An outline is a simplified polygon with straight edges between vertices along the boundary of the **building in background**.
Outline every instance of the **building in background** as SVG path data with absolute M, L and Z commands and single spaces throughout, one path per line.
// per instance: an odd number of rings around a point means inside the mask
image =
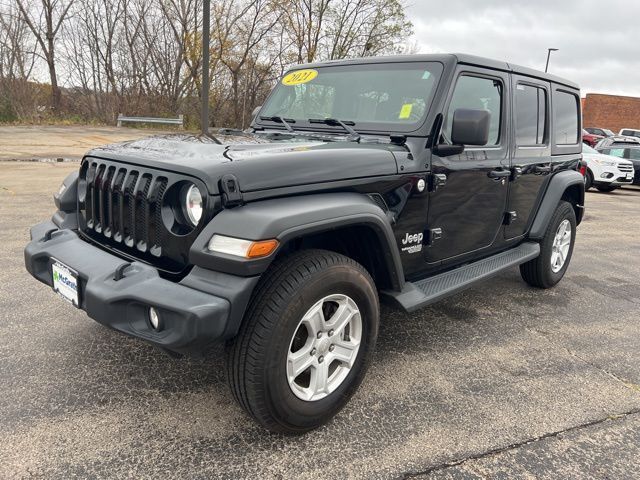
M 640 98 L 634 97 L 621 96 L 601 94 L 587 94 L 583 101 L 583 125 L 586 127 L 594 127 L 605 128 L 617 133 L 623 128 L 627 128 L 640 129 Z

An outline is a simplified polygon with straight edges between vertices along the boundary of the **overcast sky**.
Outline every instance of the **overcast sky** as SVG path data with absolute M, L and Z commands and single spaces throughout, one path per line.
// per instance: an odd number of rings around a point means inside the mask
M 420 53 L 468 53 L 544 70 L 548 47 L 560 48 L 556 53 L 552 51 L 549 72 L 573 80 L 580 85 L 583 96 L 587 93 L 601 93 L 640 96 L 640 11 L 636 0 L 613 0 L 603 1 L 581 0 L 409 0 L 408 16 L 414 25 L 415 39 Z

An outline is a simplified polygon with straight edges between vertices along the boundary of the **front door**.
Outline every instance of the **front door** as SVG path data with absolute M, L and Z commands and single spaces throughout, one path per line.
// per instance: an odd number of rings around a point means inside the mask
M 490 112 L 490 130 L 488 143 L 483 146 L 468 146 L 462 154 L 446 157 L 432 156 L 432 174 L 447 182 L 430 193 L 428 213 L 428 247 L 424 249 L 426 263 L 431 264 L 448 260 L 461 255 L 490 247 L 498 239 L 502 240 L 502 228 L 505 211 L 510 173 L 508 156 L 509 146 L 509 99 L 510 85 L 508 73 L 460 65 L 456 82 L 450 93 L 445 114 L 441 142 L 450 142 L 453 114 L 457 108 L 484 109 Z

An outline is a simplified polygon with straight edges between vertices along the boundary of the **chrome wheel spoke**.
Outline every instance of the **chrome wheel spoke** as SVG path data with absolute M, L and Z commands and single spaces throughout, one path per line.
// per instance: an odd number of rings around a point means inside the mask
M 565 219 L 559 225 L 554 238 L 552 246 L 551 261 L 552 271 L 555 273 L 559 272 L 563 267 L 567 259 L 571 245 L 572 233 L 571 225 L 569 220 Z
M 322 308 L 324 303 L 320 301 L 313 306 L 307 313 L 303 318 L 302 322 L 308 329 L 310 336 L 315 336 L 325 328 L 325 320 Z
M 287 373 L 290 382 L 293 381 L 311 366 L 314 362 L 314 358 L 311 353 L 313 346 L 310 344 L 295 352 L 289 354 L 287 364 Z
M 339 306 L 338 308 L 331 318 L 327 320 L 326 327 L 331 330 L 333 330 L 333 334 L 340 334 L 344 329 L 351 321 L 353 317 L 357 311 L 357 307 L 349 305 L 349 302 Z
M 349 367 L 352 367 L 356 357 L 359 345 L 359 343 L 353 343 L 349 341 L 339 341 L 334 344 L 334 349 L 331 355 L 331 360 L 336 360 L 341 362 Z
M 312 370 L 310 380 L 309 389 L 313 395 L 321 395 L 329 393 L 328 385 L 329 375 L 329 362 L 322 361 L 324 362 L 316 364 Z

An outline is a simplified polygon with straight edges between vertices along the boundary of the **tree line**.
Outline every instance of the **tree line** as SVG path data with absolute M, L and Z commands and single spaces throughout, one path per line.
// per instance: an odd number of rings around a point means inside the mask
M 411 49 L 412 25 L 406 15 L 403 0 L 211 0 L 210 57 L 210 81 L 208 86 L 202 86 L 202 0 L 0 0 L 0 122 L 37 122 L 51 118 L 85 122 L 113 123 L 118 114 L 149 116 L 185 116 L 188 125 L 198 127 L 200 99 L 204 87 L 209 89 L 211 126 L 247 127 L 253 109 L 262 102 L 283 71 L 293 64 L 344 58 L 401 53 Z

